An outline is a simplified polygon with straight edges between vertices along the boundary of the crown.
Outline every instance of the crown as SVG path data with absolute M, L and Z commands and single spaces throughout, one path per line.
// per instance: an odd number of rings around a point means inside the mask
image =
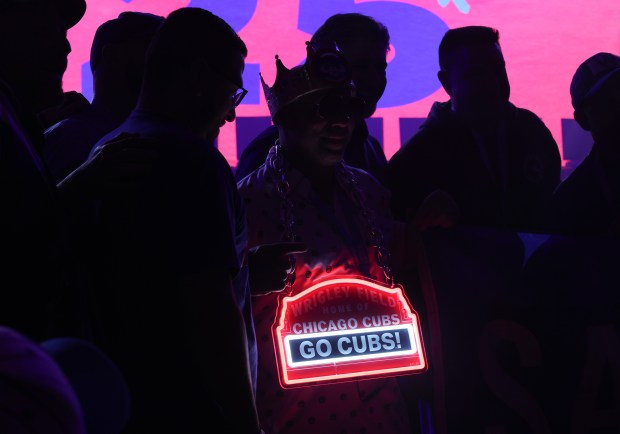
M 275 56 L 276 62 L 276 78 L 272 87 L 268 87 L 260 73 L 260 77 L 263 90 L 272 119 L 276 117 L 282 109 L 297 101 L 301 98 L 310 94 L 328 89 L 340 87 L 346 89 L 354 96 L 355 88 L 351 78 L 351 72 L 345 59 L 336 46 L 316 50 L 306 41 L 306 59 L 304 64 L 289 69 L 284 66 L 278 55 Z

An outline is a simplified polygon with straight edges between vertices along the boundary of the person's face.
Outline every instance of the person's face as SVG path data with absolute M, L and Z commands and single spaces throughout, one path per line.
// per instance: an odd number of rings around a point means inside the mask
M 589 129 L 603 159 L 616 163 L 620 163 L 620 73 L 616 73 L 613 77 L 608 80 L 589 104 L 584 111 L 588 123 Z
M 0 76 L 8 83 L 22 103 L 26 104 L 29 109 L 36 113 L 59 104 L 63 97 L 62 78 L 67 66 L 67 56 L 71 50 L 70 45 L 66 37 L 66 25 L 54 10 L 43 11 L 31 10 L 25 7 L 23 10 L 0 17 Z
M 360 37 L 344 44 L 338 45 L 340 50 L 346 59 L 351 69 L 352 78 L 356 86 L 356 94 L 365 101 L 366 106 L 363 113 L 363 118 L 368 118 L 375 112 L 377 104 L 384 92 L 387 83 L 386 74 L 387 65 L 385 48 L 381 43 L 364 37 Z
M 466 47 L 452 53 L 451 68 L 443 73 L 442 82 L 446 91 L 450 95 L 455 112 L 467 120 L 476 121 L 491 121 L 503 112 L 507 106 L 510 93 L 510 88 L 505 66 L 505 62 L 499 44 L 485 44 Z
M 207 65 L 204 84 L 208 88 L 203 94 L 208 96 L 203 101 L 201 114 L 203 121 L 206 137 L 210 139 L 215 139 L 219 134 L 220 129 L 225 123 L 234 121 L 236 117 L 235 107 L 233 96 L 243 87 L 243 81 L 242 76 L 245 64 L 243 55 L 239 52 L 232 51 L 225 54 L 219 62 L 214 66 Z
M 280 124 L 280 131 L 283 136 L 283 141 L 296 160 L 302 162 L 307 167 L 325 168 L 334 166 L 342 160 L 353 131 L 355 121 L 361 117 L 362 102 L 340 92 L 329 91 L 311 94 L 287 108 Z

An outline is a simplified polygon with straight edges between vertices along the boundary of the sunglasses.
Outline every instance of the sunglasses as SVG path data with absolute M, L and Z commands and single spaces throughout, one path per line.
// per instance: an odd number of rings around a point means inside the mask
M 364 106 L 363 100 L 349 96 L 337 94 L 326 94 L 314 105 L 316 117 L 326 120 L 361 118 Z

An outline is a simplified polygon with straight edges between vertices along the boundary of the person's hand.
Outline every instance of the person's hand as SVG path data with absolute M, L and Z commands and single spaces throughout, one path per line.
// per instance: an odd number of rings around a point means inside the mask
M 427 196 L 410 220 L 411 223 L 417 232 L 423 232 L 428 229 L 433 228 L 448 228 L 452 227 L 458 223 L 460 214 L 458 206 L 451 196 L 446 192 L 437 188 Z
M 395 249 L 399 254 L 398 266 L 402 267 L 406 267 L 417 262 L 418 254 L 422 244 L 422 233 L 430 229 L 439 228 L 449 228 L 454 226 L 458 223 L 460 213 L 457 205 L 450 195 L 443 190 L 437 189 L 428 195 L 416 211 L 408 210 L 408 220 L 404 227 L 404 233 L 402 239 L 402 243 L 396 243 L 401 250 Z
M 80 93 L 76 91 L 69 91 L 64 93 L 62 102 L 57 106 L 46 109 L 39 113 L 39 119 L 45 129 L 46 129 L 65 119 L 86 109 L 90 106 L 89 100 Z
M 250 289 L 253 295 L 262 295 L 274 292 L 279 292 L 284 289 L 289 275 L 293 270 L 293 257 L 290 255 L 307 251 L 307 247 L 304 243 L 296 242 L 283 242 L 281 243 L 266 244 L 250 249 L 248 260 L 249 271 Z
M 162 144 L 156 140 L 141 137 L 135 134 L 121 133 L 100 147 L 80 166 L 58 184 L 59 191 L 65 196 L 80 198 L 94 199 L 138 190 L 144 183 L 160 159 Z

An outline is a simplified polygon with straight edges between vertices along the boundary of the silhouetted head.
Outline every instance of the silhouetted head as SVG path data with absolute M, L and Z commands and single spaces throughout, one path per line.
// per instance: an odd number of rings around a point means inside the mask
M 245 94 L 242 77 L 248 48 L 231 26 L 221 18 L 206 10 L 200 8 L 186 7 L 172 11 L 159 29 L 147 53 L 143 90 L 141 94 L 141 101 L 152 108 L 154 101 L 160 110 L 182 103 L 177 114 L 168 113 L 197 133 L 212 139 L 218 136 L 220 128 L 225 122 L 235 120 L 235 108 Z
M 29 110 L 36 113 L 60 103 L 63 97 L 62 78 L 67 66 L 67 56 L 71 50 L 66 34 L 67 30 L 75 25 L 85 13 L 86 5 L 85 0 L 1 0 L 0 5 L 0 79 L 7 83 L 21 103 Z
M 490 122 L 503 112 L 508 104 L 510 93 L 510 88 L 505 66 L 505 62 L 499 42 L 499 31 L 490 27 L 478 26 L 468 26 L 448 30 L 442 38 L 439 48 L 439 59 L 440 69 L 438 77 L 443 87 L 450 97 L 453 110 L 466 121 L 477 122 Z
M 574 118 L 584 129 L 590 131 L 594 139 L 599 155 L 608 161 L 620 162 L 620 56 L 605 52 L 599 52 L 586 60 L 577 68 L 570 85 L 571 100 L 574 110 Z
M 103 102 L 107 109 L 115 112 L 119 118 L 125 118 L 136 104 L 142 83 L 146 52 L 155 33 L 164 20 L 163 16 L 147 13 L 124 11 L 116 18 L 106 21 L 98 27 L 91 46 L 90 59 L 90 65 L 94 81 L 94 102 Z
M 119 434 L 123 432 L 129 420 L 131 405 L 131 397 L 125 378 L 116 364 L 100 349 L 86 340 L 70 337 L 57 337 L 41 342 L 40 347 L 53 358 L 74 390 L 79 401 L 88 434 Z
M 280 140 L 291 156 L 307 167 L 332 167 L 342 159 L 351 136 L 356 120 L 361 118 L 364 105 L 362 100 L 356 97 L 356 91 L 347 62 L 343 55 L 334 47 L 315 50 L 308 42 L 306 60 L 304 64 L 290 69 L 286 68 L 280 59 L 276 57 L 277 73 L 274 84 L 270 87 L 262 80 L 264 94 L 274 123 L 279 127 Z
M 15 330 L 8 327 L 0 326 L 0 432 L 8 434 L 87 434 L 83 411 L 78 397 L 70 382 L 52 356 L 37 343 Z
M 140 12 L 126 11 L 120 13 L 118 17 L 105 22 L 98 27 L 95 33 L 91 47 L 90 56 L 90 63 L 91 71 L 94 73 L 97 69 L 104 56 L 104 52 L 117 45 L 120 46 L 139 45 L 140 48 L 145 47 L 141 52 L 145 53 L 151 40 L 158 28 L 164 20 L 163 16 Z
M 370 16 L 356 13 L 344 13 L 331 16 L 316 30 L 311 39 L 311 43 L 315 49 L 319 49 L 331 46 L 335 43 L 348 62 L 357 91 L 357 95 L 365 101 L 364 117 L 369 117 L 375 112 L 377 103 L 383 94 L 386 86 L 386 57 L 390 47 L 390 36 L 387 27 Z

